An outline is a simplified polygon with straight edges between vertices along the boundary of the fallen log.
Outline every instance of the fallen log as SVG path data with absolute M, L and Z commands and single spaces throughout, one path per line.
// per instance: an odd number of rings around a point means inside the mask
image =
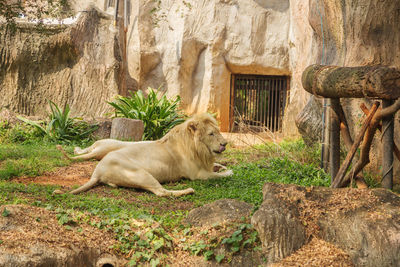
M 309 65 L 303 72 L 302 77 L 302 84 L 305 90 L 312 94 L 329 98 L 365 98 L 396 99 L 400 97 L 400 71 L 397 69 L 379 65 L 375 66 L 349 67 L 328 66 L 318 65 Z

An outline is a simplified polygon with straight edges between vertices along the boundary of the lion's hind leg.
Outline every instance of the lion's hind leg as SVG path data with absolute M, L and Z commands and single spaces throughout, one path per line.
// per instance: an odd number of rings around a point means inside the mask
M 189 188 L 182 190 L 168 190 L 163 187 L 152 175 L 143 169 L 138 170 L 133 170 L 125 171 L 124 175 L 127 180 L 125 181 L 129 183 L 129 187 L 139 188 L 147 190 L 153 193 L 158 196 L 180 196 L 189 194 L 194 193 L 194 189 Z

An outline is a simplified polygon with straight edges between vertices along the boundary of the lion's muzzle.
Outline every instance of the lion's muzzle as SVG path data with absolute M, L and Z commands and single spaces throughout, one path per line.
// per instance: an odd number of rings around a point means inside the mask
M 219 153 L 221 153 L 226 150 L 226 149 L 225 145 L 223 145 L 221 144 L 219 148 Z

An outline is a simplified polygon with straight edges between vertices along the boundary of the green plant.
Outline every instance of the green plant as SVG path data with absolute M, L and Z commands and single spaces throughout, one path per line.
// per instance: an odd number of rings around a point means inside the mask
M 246 248 L 256 250 L 260 242 L 257 231 L 253 227 L 251 224 L 245 223 L 237 224 L 229 225 L 222 228 L 229 232 L 227 233 L 223 233 L 219 232 L 219 236 L 215 236 L 210 238 L 207 231 L 203 235 L 204 237 L 207 237 L 207 240 L 198 240 L 189 244 L 184 246 L 184 250 L 188 250 L 191 254 L 196 255 L 203 255 L 206 260 L 210 260 L 215 259 L 219 263 L 225 259 L 229 260 L 232 256 L 234 254 Z M 222 227 L 217 226 L 213 226 L 214 229 Z M 221 251 L 219 248 L 224 247 L 225 249 Z M 233 233 L 229 234 L 233 229 Z M 219 254 L 215 253 L 219 250 Z
M 55 141 L 64 143 L 69 144 L 77 143 L 78 144 L 86 144 L 91 141 L 90 135 L 97 129 L 97 125 L 90 125 L 86 122 L 79 118 L 70 116 L 71 111 L 67 103 L 62 111 L 54 102 L 50 101 L 49 100 L 49 104 L 51 111 L 49 115 L 48 121 L 41 121 L 37 122 L 18 116 L 18 119 L 26 123 L 35 127 L 43 136 L 47 138 L 51 141 Z
M 27 124 L 19 124 L 11 125 L 6 121 L 4 122 L 0 122 L 0 143 L 14 143 L 27 144 L 39 141 L 42 137 L 41 132 L 37 130 L 34 126 Z
M 10 212 L 5 208 L 4 207 L 2 214 L 3 217 L 8 217 L 10 214 Z
M 115 110 L 115 117 L 123 117 L 142 120 L 144 124 L 144 131 L 143 140 L 155 140 L 160 138 L 166 134 L 170 129 L 184 121 L 184 116 L 179 112 L 178 107 L 181 98 L 178 96 L 174 99 L 169 100 L 165 95 L 159 97 L 157 91 L 149 87 L 149 92 L 147 97 L 145 97 L 142 91 L 130 92 L 130 97 L 117 96 L 113 102 L 108 102 Z

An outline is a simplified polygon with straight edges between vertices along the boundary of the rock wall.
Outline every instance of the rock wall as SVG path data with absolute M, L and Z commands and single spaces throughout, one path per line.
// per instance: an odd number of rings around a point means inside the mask
M 289 32 L 290 18 L 289 1 L 259 1 L 245 0 L 239 1 L 219 0 L 177 1 L 170 0 L 154 1 L 133 0 L 130 16 L 130 24 L 128 28 L 128 67 L 130 75 L 138 82 L 139 88 L 145 89 L 149 86 L 157 88 L 161 85 L 170 96 L 179 94 L 182 98 L 183 108 L 188 114 L 207 111 L 217 112 L 221 123 L 221 129 L 227 132 L 229 124 L 229 106 L 231 74 L 239 73 L 244 74 L 289 75 L 289 48 L 287 40 Z
M 77 113 L 82 112 L 95 115 L 105 114 L 108 107 L 104 102 L 117 93 L 124 94 L 128 90 L 145 89 L 149 86 L 162 89 L 170 96 L 181 95 L 184 110 L 189 114 L 204 111 L 217 112 L 221 125 L 221 129 L 226 132 L 229 128 L 230 88 L 231 74 L 290 75 L 290 91 L 283 123 L 283 132 L 286 136 L 299 135 L 294 120 L 311 96 L 302 89 L 300 76 L 305 67 L 314 63 L 332 64 L 342 66 L 352 66 L 372 64 L 382 64 L 400 67 L 399 45 L 400 33 L 398 29 L 400 1 L 360 0 L 330 1 L 326 0 L 273 0 L 269 1 L 253 0 L 164 0 L 160 1 L 144 0 L 131 0 L 128 9 L 128 21 L 126 36 L 126 67 L 120 62 L 124 59 L 123 36 L 118 37 L 113 29 L 112 22 L 113 7 L 107 6 L 108 1 L 98 0 L 89 1 L 71 0 L 70 5 L 76 12 L 84 10 L 93 5 L 110 15 L 87 19 L 70 27 L 61 27 L 43 32 L 23 27 L 14 37 L 2 31 L 0 42 L 3 58 L 0 78 L 1 90 L 8 98 L 0 100 L 0 107 L 9 107 L 15 111 L 30 114 L 39 114 L 43 112 L 44 98 L 50 98 L 60 103 L 67 101 Z M 358 124 L 361 116 L 356 100 L 343 100 L 352 133 Z M 124 79 L 121 75 L 127 69 L 127 87 L 119 86 Z M 123 5 L 121 0 L 119 14 L 123 14 Z
M 11 110 L 28 115 L 45 115 L 48 107 L 47 101 L 51 100 L 61 105 L 68 103 L 75 115 L 94 116 L 103 115 L 107 112 L 111 111 L 110 106 L 104 101 L 109 100 L 121 91 L 117 82 L 121 72 L 121 56 L 117 32 L 113 30 L 111 18 L 92 9 L 82 13 L 73 25 L 40 25 L 29 23 L 19 23 L 15 33 L 3 26 L 0 30 L 0 56 L 1 60 L 0 77 L 0 108 L 5 107 Z

